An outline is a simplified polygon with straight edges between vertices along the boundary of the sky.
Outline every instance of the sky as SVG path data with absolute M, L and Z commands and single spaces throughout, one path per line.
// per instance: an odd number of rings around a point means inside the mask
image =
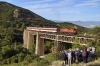
M 28 9 L 37 14 L 47 19 L 51 20 L 55 20 L 68 21 L 80 21 L 78 20 L 85 21 L 100 21 L 100 0 L 0 0 L 1 1 L 9 2 L 10 3 L 14 5 L 22 7 Z

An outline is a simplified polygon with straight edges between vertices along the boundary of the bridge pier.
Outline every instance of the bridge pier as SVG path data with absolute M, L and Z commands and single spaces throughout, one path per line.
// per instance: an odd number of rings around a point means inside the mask
M 24 47 L 28 49 L 32 46 L 33 43 L 34 45 L 34 35 L 31 35 L 29 31 L 25 30 L 24 29 L 24 33 L 23 36 L 24 34 L 23 38 L 24 42 Z
M 59 41 L 58 41 L 54 41 L 54 51 L 56 52 L 60 52 L 61 50 L 60 46 L 61 48 L 60 43 Z
M 24 31 L 23 36 L 24 43 L 23 47 L 27 48 L 27 39 L 28 33 L 25 29 Z
M 44 39 L 42 38 L 40 38 L 39 32 L 37 32 L 36 39 L 36 45 L 35 54 L 40 56 L 44 55 Z
M 34 45 L 34 35 L 30 34 L 30 32 L 28 32 L 28 41 L 27 46 L 28 44 L 27 49 L 29 49 L 32 45 L 33 43 Z

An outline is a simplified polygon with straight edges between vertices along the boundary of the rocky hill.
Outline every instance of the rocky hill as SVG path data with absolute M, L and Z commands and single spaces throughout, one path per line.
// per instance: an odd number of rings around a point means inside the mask
M 12 21 L 17 21 L 17 22 L 24 22 L 26 26 L 41 26 L 42 25 L 42 26 L 50 26 L 53 27 L 56 24 L 53 22 L 52 24 L 51 23 L 52 21 L 48 20 L 36 14 L 37 14 L 29 10 L 11 4 L 6 2 L 0 2 L 0 22 L 12 22 Z M 42 23 L 41 23 L 42 22 Z M 51 25 L 50 24 L 51 24 Z
M 26 9 L 19 7 L 16 6 L 6 2 L 0 2 L 0 15 L 1 13 L 0 18 L 1 16 L 3 20 L 4 16 L 8 17 L 9 15 L 9 18 L 12 17 L 12 19 L 17 20 L 15 19 L 20 20 L 24 20 L 22 19 L 29 20 L 40 20 L 44 19 L 44 18 Z M 11 21 L 12 20 L 8 19 L 9 20 Z

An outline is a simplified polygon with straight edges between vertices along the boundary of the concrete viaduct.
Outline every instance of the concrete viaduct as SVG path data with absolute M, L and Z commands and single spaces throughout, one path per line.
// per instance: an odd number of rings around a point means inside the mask
M 23 40 L 24 42 L 23 47 L 27 48 L 28 50 L 29 48 L 33 43 L 34 45 L 34 37 L 36 34 L 36 43 L 35 54 L 39 55 L 40 56 L 44 55 L 44 39 L 54 40 L 54 46 L 56 49 L 54 50 L 59 51 L 58 47 L 59 49 L 59 42 L 64 42 L 71 43 L 75 42 L 75 38 L 79 39 L 78 40 L 78 44 L 82 45 L 86 45 L 89 39 L 93 39 L 92 38 L 82 37 L 72 36 L 68 36 L 63 34 L 59 34 L 57 31 L 57 28 L 48 28 L 34 27 L 26 27 L 28 28 L 24 29 L 23 36 Z

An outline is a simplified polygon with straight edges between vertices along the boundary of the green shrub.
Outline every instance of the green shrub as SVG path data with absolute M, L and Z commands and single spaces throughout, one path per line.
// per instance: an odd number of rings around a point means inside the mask
M 48 60 L 44 59 L 37 58 L 39 59 L 35 59 L 32 64 L 29 65 L 32 66 L 49 66 L 50 64 L 50 62 Z
M 52 53 L 48 53 L 50 54 L 46 55 L 44 59 L 49 60 L 47 61 L 52 62 L 59 59 L 59 54 L 54 52 Z
M 24 59 L 24 61 L 30 62 L 29 63 L 33 61 L 34 59 L 31 55 L 27 55 Z
M 12 56 L 11 59 L 11 63 L 18 63 L 18 59 L 17 56 Z
M 25 56 L 26 55 L 21 52 L 22 53 L 18 54 L 18 62 L 22 62 L 24 60 Z
M 6 59 L 2 61 L 2 64 L 7 64 L 7 60 Z
M 44 58 L 40 58 L 38 57 L 34 59 L 34 61 L 29 65 L 32 66 L 48 66 L 54 61 L 58 60 L 59 58 L 59 54 L 57 53 L 51 53 L 47 54 Z

